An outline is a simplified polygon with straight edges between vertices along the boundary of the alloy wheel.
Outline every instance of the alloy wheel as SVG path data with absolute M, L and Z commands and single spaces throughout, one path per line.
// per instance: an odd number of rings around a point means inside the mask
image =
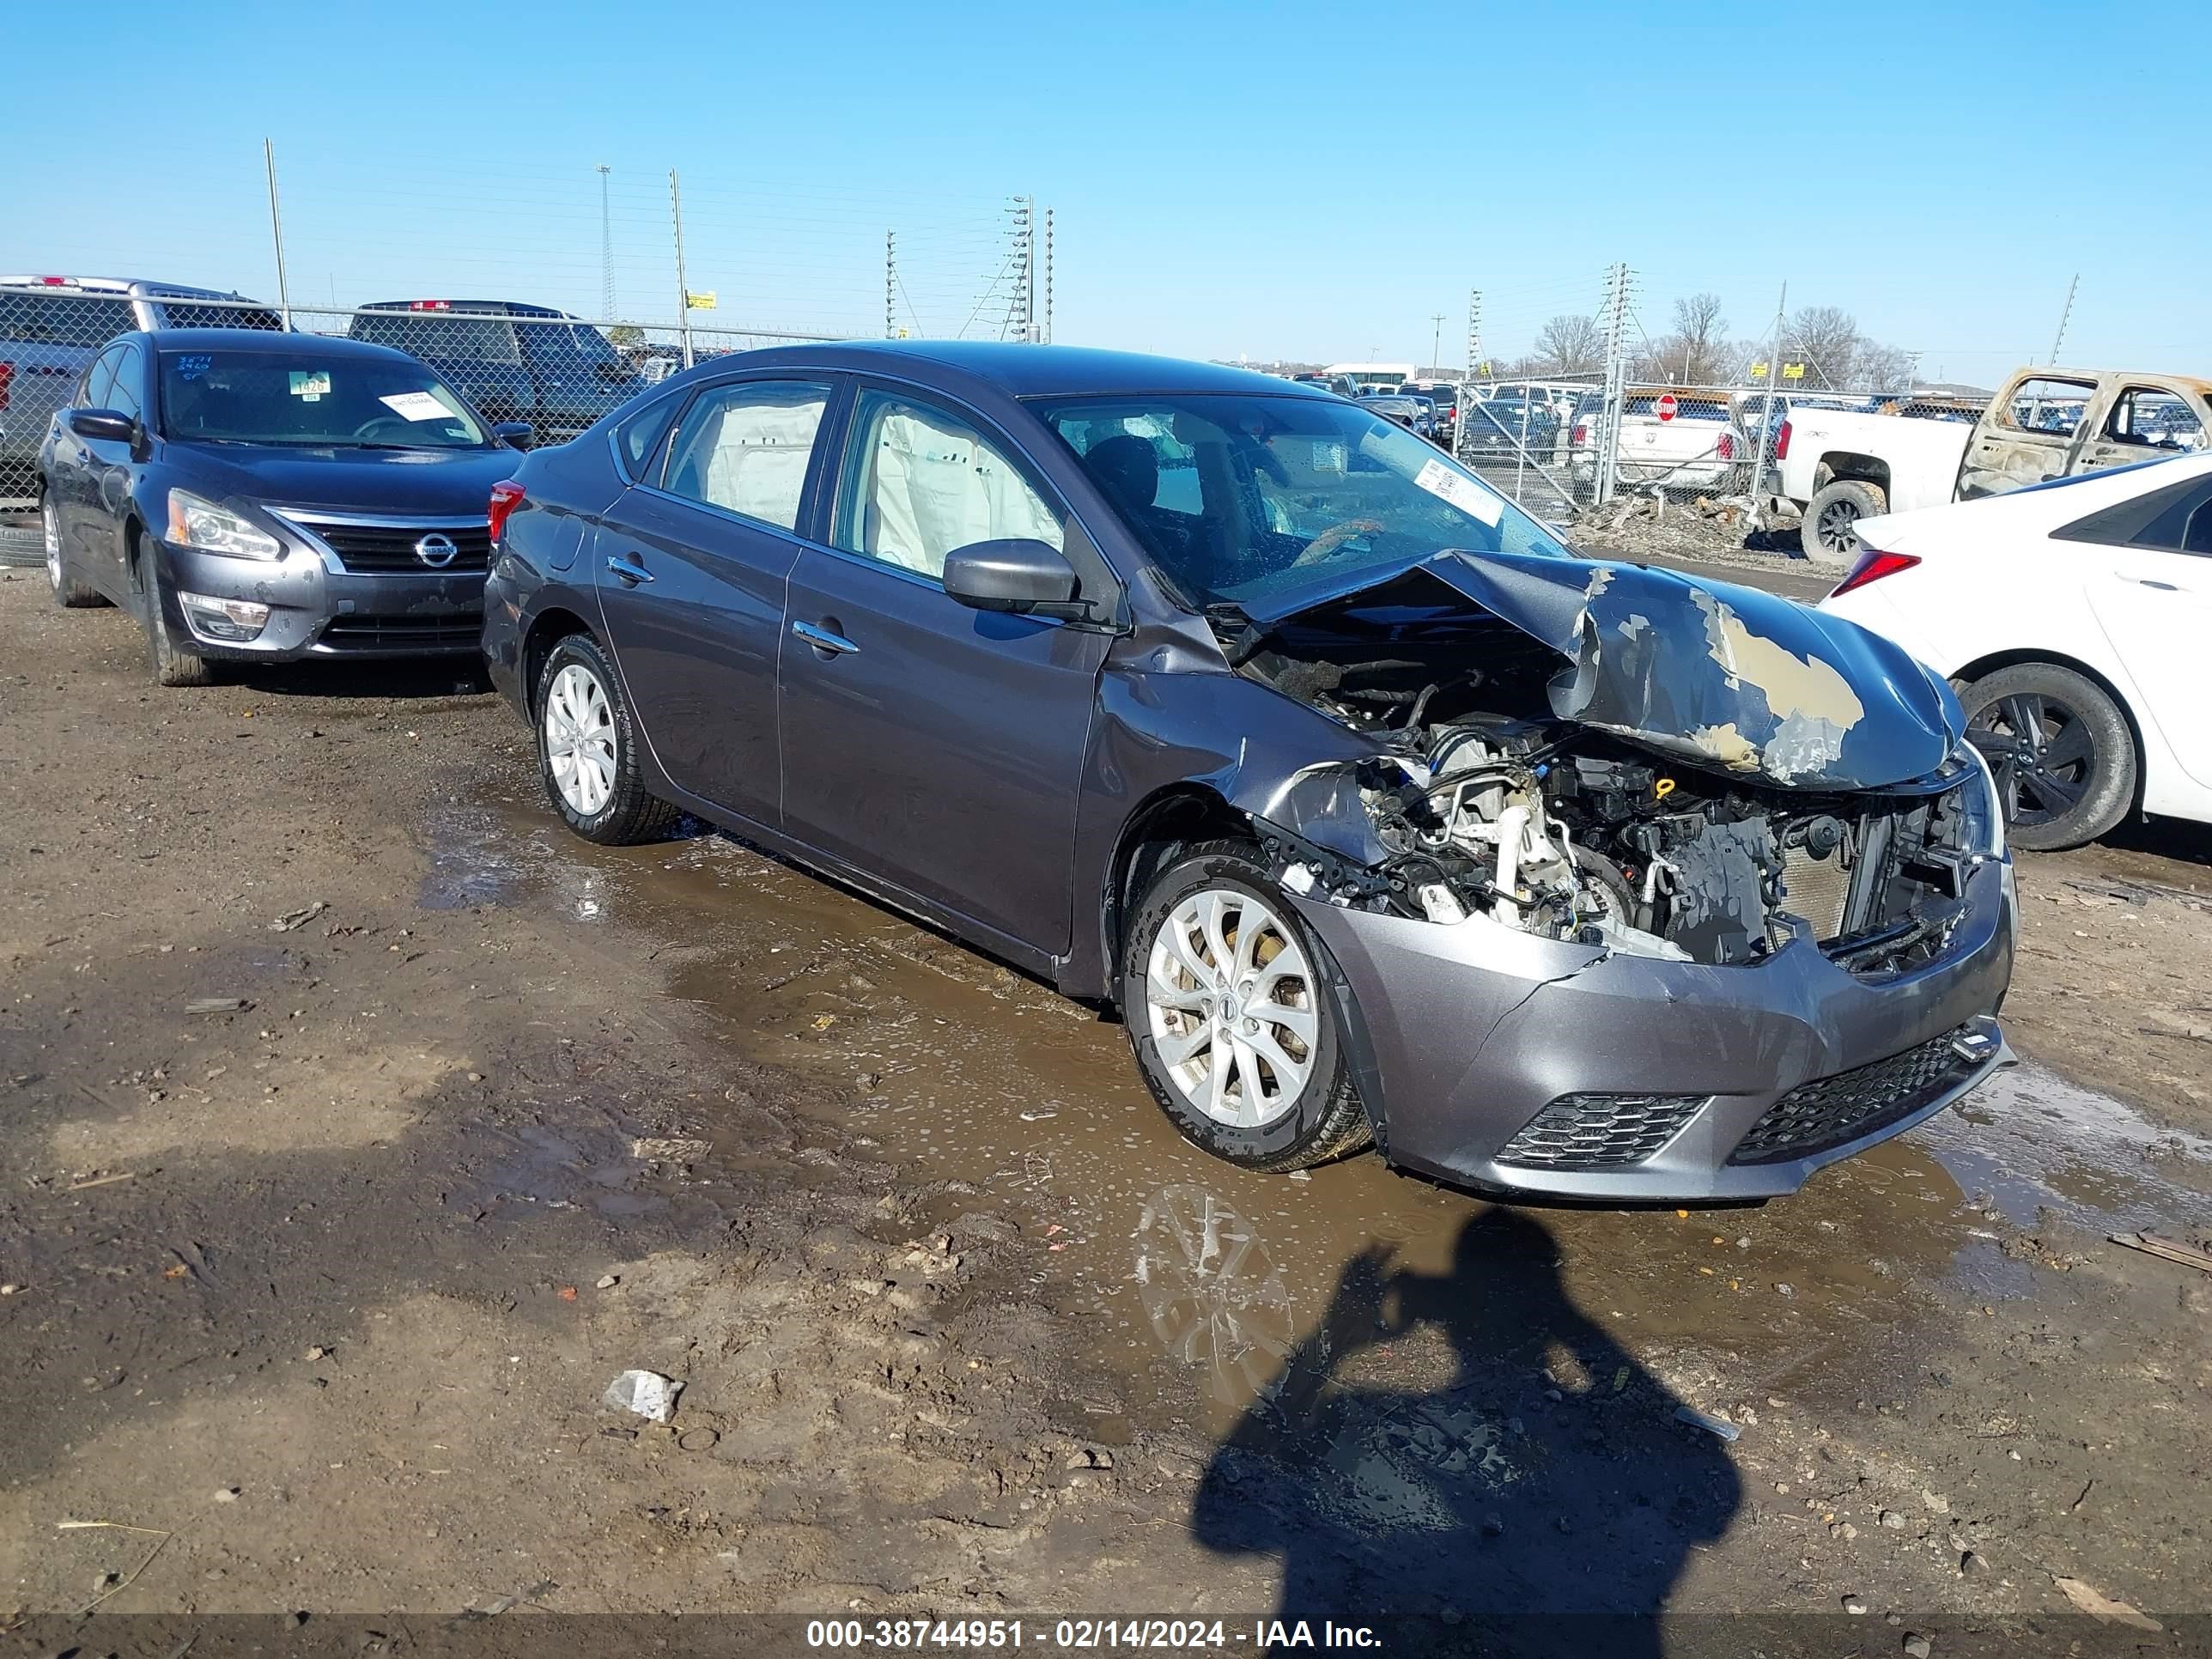
M 1156 936 L 1148 958 L 1146 988 L 1150 1034 L 1167 1078 L 1194 1109 L 1223 1125 L 1247 1128 L 1264 1127 L 1293 1107 L 1311 1078 L 1318 1036 L 1317 985 L 1310 965 L 1292 927 L 1259 898 L 1240 889 L 1212 885 L 1180 900 Z
M 1966 734 L 1989 763 L 2010 823 L 2030 827 L 2056 820 L 2076 806 L 2092 784 L 2097 754 L 2091 732 L 2077 713 L 2065 703 L 2040 694 L 2023 692 L 2002 697 L 1978 713 Z
M 581 817 L 592 817 L 606 806 L 616 783 L 616 737 L 612 710 L 605 687 L 589 668 L 574 661 L 560 668 L 546 696 L 543 719 L 547 763 L 563 800 Z

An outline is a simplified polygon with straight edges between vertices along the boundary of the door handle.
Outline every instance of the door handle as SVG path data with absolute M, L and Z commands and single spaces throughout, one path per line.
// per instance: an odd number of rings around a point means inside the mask
M 843 654 L 857 652 L 860 648 L 856 643 L 840 635 L 804 621 L 793 621 L 791 629 L 793 634 L 818 650 L 833 654 Z
M 608 556 L 605 562 L 607 569 L 627 585 L 632 586 L 653 582 L 655 579 L 635 556 L 629 555 Z
M 2168 592 L 2177 592 L 2182 591 L 2177 585 L 2161 580 L 2146 578 L 2133 578 L 2137 584 L 2146 587 Z

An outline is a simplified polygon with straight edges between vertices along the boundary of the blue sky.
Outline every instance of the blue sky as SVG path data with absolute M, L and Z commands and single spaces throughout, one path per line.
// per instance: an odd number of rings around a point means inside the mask
M 1844 306 L 1878 339 L 1921 351 L 1923 377 L 1982 380 L 2047 351 L 2070 277 L 2081 276 L 2063 355 L 2071 361 L 2212 371 L 2212 215 L 2200 110 L 2212 12 L 2054 5 L 1478 5 L 749 6 L 684 9 L 673 28 L 635 8 L 551 3 L 523 9 L 418 9 L 381 27 L 351 9 L 232 4 L 152 29 L 52 6 L 10 5 L 0 19 L 0 59 L 15 67 L 0 113 L 0 270 L 143 274 L 276 295 L 260 142 L 276 149 L 295 303 L 471 293 L 600 307 L 600 163 L 606 163 L 621 313 L 663 319 L 676 308 L 666 173 L 683 173 L 689 286 L 719 293 L 715 322 L 880 331 L 886 228 L 902 240 L 900 322 L 933 334 L 1003 315 L 1004 289 L 975 309 L 1003 261 L 1006 199 L 1025 193 L 1055 209 L 1055 337 L 1194 356 L 1425 360 L 1438 313 L 1448 362 L 1462 358 L 1468 289 L 1484 289 L 1487 349 L 1514 354 L 1554 312 L 1595 310 L 1607 263 L 1635 268 L 1644 327 L 1660 334 L 1675 295 L 1716 290 L 1738 335 L 1764 334 L 1784 281 L 1791 303 Z

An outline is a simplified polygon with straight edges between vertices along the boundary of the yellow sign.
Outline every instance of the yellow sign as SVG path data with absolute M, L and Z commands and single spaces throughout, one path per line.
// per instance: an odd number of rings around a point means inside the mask
M 717 297 L 716 292 L 709 290 L 702 292 L 687 292 L 685 296 L 687 307 L 691 309 L 716 309 Z
M 1768 375 L 1769 365 L 1764 360 L 1753 362 L 1748 370 L 1748 378 L 1754 380 L 1763 380 Z
M 1804 378 L 1806 365 L 1802 362 L 1785 363 L 1783 368 L 1783 378 L 1793 380 L 1801 380 Z

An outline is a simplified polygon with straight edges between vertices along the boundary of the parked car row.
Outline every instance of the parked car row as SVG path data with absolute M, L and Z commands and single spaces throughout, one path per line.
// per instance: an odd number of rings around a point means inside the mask
M 506 301 L 426 299 L 374 302 L 349 314 L 345 337 L 404 349 L 431 368 L 483 417 L 495 423 L 526 423 L 538 441 L 560 441 L 573 436 L 648 385 L 648 375 L 617 349 L 597 327 L 550 307 Z M 0 276 L 0 501 L 27 499 L 35 494 L 36 457 L 49 415 L 100 348 L 124 333 L 140 331 L 237 328 L 289 332 L 281 312 L 240 295 L 167 283 L 85 276 Z
M 647 839 L 689 811 L 789 854 L 1124 1014 L 1138 1066 L 1165 1114 L 1198 1146 L 1260 1170 L 1297 1169 L 1375 1141 L 1395 1164 L 1481 1188 L 1625 1200 L 1765 1197 L 1944 1107 L 2007 1059 L 1994 1016 L 2010 969 L 2013 902 L 1997 788 L 1949 688 L 1880 635 L 1765 594 L 1632 565 L 1589 562 L 1411 430 L 1338 397 L 1236 370 L 1048 347 L 889 343 L 783 348 L 708 362 L 652 387 L 565 444 L 518 453 L 461 389 L 417 358 L 373 343 L 268 332 L 137 330 L 100 349 L 51 419 L 42 453 L 49 574 L 60 603 L 113 602 L 140 620 L 158 678 L 188 684 L 228 661 L 471 650 L 532 727 L 547 801 L 578 836 L 605 843 Z

